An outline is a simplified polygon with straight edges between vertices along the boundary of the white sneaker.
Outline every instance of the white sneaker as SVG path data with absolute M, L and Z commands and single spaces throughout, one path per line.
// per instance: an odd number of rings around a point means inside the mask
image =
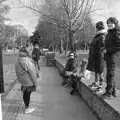
M 101 89 L 97 91 L 96 92 L 97 95 L 101 95 L 105 93 L 105 90 L 103 89 Z
M 35 111 L 35 108 L 26 108 L 25 110 L 25 114 L 31 113 Z

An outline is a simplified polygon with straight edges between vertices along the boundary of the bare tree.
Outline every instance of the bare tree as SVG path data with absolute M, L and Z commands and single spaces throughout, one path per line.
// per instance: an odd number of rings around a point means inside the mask
M 44 6 L 43 4 L 41 9 L 41 6 L 40 8 L 41 2 L 40 0 L 30 0 L 29 3 L 25 2 L 25 0 L 24 1 L 24 5 L 20 6 L 22 7 L 30 9 L 35 13 L 39 14 L 47 18 L 48 22 L 50 22 L 57 25 L 59 27 L 57 28 L 62 28 L 68 31 L 69 42 L 69 46 L 72 51 L 74 49 L 73 44 L 74 46 L 74 36 L 76 35 L 77 31 L 79 31 L 83 29 L 88 25 L 87 20 L 87 19 L 91 12 L 92 12 L 96 11 L 92 9 L 92 7 L 94 3 L 95 0 L 55 0 L 57 1 L 51 0 L 44 0 Z M 19 0 L 22 2 L 23 2 L 23 0 Z

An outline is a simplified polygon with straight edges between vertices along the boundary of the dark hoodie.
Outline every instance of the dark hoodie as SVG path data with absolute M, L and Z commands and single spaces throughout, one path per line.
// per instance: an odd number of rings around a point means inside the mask
M 106 37 L 105 44 L 106 52 L 109 54 L 113 54 L 119 51 L 120 51 L 120 27 L 117 26 L 115 29 L 109 30 L 108 29 L 108 33 Z

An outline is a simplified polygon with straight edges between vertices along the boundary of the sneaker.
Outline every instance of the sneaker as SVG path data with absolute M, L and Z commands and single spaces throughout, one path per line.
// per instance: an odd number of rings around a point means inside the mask
M 102 89 L 97 90 L 96 93 L 98 95 L 103 95 L 105 92 L 105 90 L 101 88 Z
M 69 93 L 72 95 L 76 92 L 73 90 Z
M 91 85 L 91 89 L 94 90 L 99 90 L 101 87 L 95 83 L 92 87 Z
M 97 84 L 98 83 L 94 82 L 88 86 L 90 87 L 90 88 L 97 85 Z
M 67 83 L 68 82 L 64 81 L 62 82 L 62 86 L 66 85 Z
M 112 94 L 106 92 L 102 95 L 100 96 L 104 99 L 112 99 L 113 98 Z
M 98 85 L 94 87 L 92 87 L 94 91 L 95 89 L 96 92 L 101 90 L 102 88 L 102 87 Z
M 113 97 L 118 97 L 116 95 L 116 91 L 113 91 L 112 94 Z
M 31 113 L 35 111 L 35 108 L 26 108 L 25 110 L 25 114 L 27 114 Z

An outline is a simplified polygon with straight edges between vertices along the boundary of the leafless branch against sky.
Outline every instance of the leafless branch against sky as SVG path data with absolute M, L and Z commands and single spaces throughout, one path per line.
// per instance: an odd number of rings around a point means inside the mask
M 31 6 L 32 5 L 35 9 L 35 7 L 39 8 L 38 10 L 42 9 L 41 8 L 41 5 L 44 4 L 44 0 L 7 0 L 7 2 L 6 2 L 11 8 L 10 12 L 8 13 L 7 17 L 11 19 L 10 24 L 20 24 L 24 25 L 24 26 L 29 32 L 30 35 L 34 30 L 38 22 L 38 19 L 40 19 L 40 16 L 38 14 L 32 13 L 34 12 L 29 9 L 25 8 L 20 8 L 23 4 L 29 6 L 29 5 Z M 99 20 L 104 20 L 104 21 L 110 16 L 114 16 L 118 18 L 119 20 L 120 18 L 120 10 L 119 6 L 120 4 L 120 0 L 95 0 L 94 7 L 93 5 L 94 9 L 101 9 L 103 10 L 99 10 L 95 12 L 93 12 L 90 14 L 93 21 L 94 22 L 98 21 Z M 76 1 L 78 0 L 74 0 Z M 73 5 L 72 7 L 74 7 Z M 72 12 L 74 13 L 74 11 Z M 73 16 L 70 16 L 72 17 L 73 17 Z M 49 3 L 49 0 L 48 1 Z M 72 14 L 73 15 L 75 14 Z

